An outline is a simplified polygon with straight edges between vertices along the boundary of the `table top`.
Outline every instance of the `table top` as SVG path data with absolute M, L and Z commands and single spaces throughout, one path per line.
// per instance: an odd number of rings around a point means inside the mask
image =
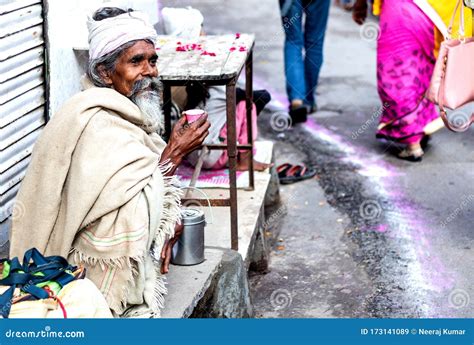
M 213 81 L 226 80 L 238 77 L 244 65 L 246 60 L 253 48 L 255 38 L 253 34 L 238 34 L 200 36 L 198 39 L 191 40 L 178 38 L 170 36 L 159 36 L 156 47 L 159 58 L 157 63 L 160 79 L 164 81 L 187 81 L 191 80 L 202 81 Z

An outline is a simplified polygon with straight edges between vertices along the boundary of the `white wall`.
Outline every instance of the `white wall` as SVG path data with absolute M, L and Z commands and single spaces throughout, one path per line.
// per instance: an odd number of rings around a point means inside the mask
M 148 14 L 151 23 L 155 24 L 158 20 L 158 0 L 117 1 L 99 0 L 46 0 L 48 10 L 47 14 L 48 28 L 46 35 L 49 43 L 49 87 L 50 93 L 49 98 L 50 116 L 55 113 L 65 100 L 80 91 L 80 77 L 84 74 L 88 59 L 87 44 L 87 33 L 86 20 L 87 16 L 103 4 L 112 5 L 116 4 L 123 5 L 136 10 L 141 10 Z

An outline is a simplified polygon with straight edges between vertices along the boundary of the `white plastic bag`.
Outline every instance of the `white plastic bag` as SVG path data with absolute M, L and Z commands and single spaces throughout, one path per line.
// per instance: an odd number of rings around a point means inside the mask
M 204 19 L 200 11 L 191 7 L 183 8 L 176 8 L 164 7 L 162 11 L 163 22 L 165 34 L 183 38 L 186 39 L 193 39 L 199 37 L 202 28 L 202 24 Z

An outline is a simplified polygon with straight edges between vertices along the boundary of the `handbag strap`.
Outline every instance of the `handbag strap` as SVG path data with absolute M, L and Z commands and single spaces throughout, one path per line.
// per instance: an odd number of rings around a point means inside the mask
M 470 126 L 474 118 L 474 114 L 471 114 L 470 120 L 458 127 L 451 124 L 447 116 L 447 112 L 444 105 L 445 101 L 445 80 L 446 76 L 448 59 L 448 55 L 443 57 L 443 69 L 438 94 L 438 104 L 440 108 L 440 115 L 446 127 L 451 130 L 455 132 L 463 132 L 467 130 Z M 464 16 L 465 4 L 463 0 L 458 0 L 457 2 L 449 24 L 448 31 L 449 36 L 448 39 L 452 39 L 452 30 L 454 22 L 458 9 L 460 10 L 459 40 L 463 41 L 466 39 L 465 30 L 465 23 Z
M 455 18 L 459 8 L 460 8 L 460 17 L 459 34 L 461 39 L 463 39 L 466 37 L 465 34 L 465 28 L 464 13 L 465 5 L 463 0 L 458 0 L 457 2 L 448 27 L 448 32 L 449 36 L 448 39 L 452 39 L 452 30 L 454 23 Z
M 50 297 L 50 294 L 42 288 L 37 286 L 38 284 L 50 281 L 56 281 L 61 287 L 76 279 L 72 273 L 76 268 L 68 263 L 66 259 L 60 256 L 54 256 L 44 257 L 36 248 L 32 248 L 25 253 L 23 260 L 23 264 L 20 264 L 18 258 L 14 258 L 9 261 L 10 268 L 8 276 L 0 280 L 0 285 L 11 286 L 0 297 L 0 315 L 7 319 L 11 309 L 13 295 L 16 288 L 20 288 L 22 291 L 30 294 L 37 299 L 46 299 Z

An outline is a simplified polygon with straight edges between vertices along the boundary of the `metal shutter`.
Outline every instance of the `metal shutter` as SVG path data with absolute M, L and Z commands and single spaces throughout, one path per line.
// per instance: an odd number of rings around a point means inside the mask
M 15 198 L 29 162 L 33 145 L 46 121 L 45 106 L 44 63 L 43 12 L 42 2 L 38 0 L 0 0 L 0 7 L 0 245 L 3 246 L 7 241 L 10 224 Z M 21 207 L 13 213 L 21 214 Z

